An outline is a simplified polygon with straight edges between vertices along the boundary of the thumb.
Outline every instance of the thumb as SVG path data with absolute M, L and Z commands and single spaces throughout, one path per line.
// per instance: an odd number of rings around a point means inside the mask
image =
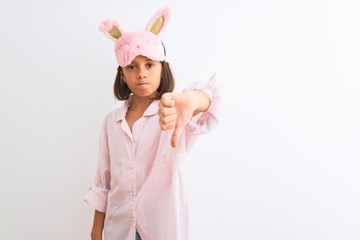
M 181 123 L 183 122 L 180 122 L 176 123 L 174 131 L 172 135 L 171 142 L 172 147 L 175 148 L 178 144 L 180 137 L 184 128 L 185 128 L 185 124 Z
M 174 102 L 172 93 L 170 92 L 166 92 L 168 93 L 164 93 L 161 98 L 161 104 L 166 107 L 171 107 L 173 106 L 175 102 Z

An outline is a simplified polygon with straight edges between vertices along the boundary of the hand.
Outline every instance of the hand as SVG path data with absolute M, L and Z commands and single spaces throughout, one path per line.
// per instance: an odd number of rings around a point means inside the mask
M 162 96 L 159 102 L 159 109 L 158 111 L 160 126 L 162 130 L 168 130 L 174 128 L 174 131 L 172 135 L 171 142 L 172 147 L 176 147 L 180 138 L 181 134 L 185 127 L 190 121 L 195 111 L 195 107 L 193 103 L 193 93 L 166 93 L 162 95 Z

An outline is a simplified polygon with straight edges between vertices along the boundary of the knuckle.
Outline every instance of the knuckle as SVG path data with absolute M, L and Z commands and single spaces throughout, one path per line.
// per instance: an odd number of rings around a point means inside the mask
M 166 115 L 166 109 L 162 108 L 161 110 L 160 108 L 160 114 L 162 115 Z

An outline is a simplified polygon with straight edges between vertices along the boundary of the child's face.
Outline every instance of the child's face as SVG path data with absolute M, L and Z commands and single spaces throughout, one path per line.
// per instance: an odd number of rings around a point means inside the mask
M 140 97 L 156 97 L 158 88 L 160 84 L 161 80 L 161 74 L 162 66 L 160 62 L 151 60 L 143 56 L 138 56 L 127 66 L 122 68 L 123 74 L 127 84 L 130 89 L 135 96 Z

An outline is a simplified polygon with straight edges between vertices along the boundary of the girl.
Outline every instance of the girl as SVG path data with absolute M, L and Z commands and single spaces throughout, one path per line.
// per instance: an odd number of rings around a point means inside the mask
M 125 32 L 115 20 L 107 20 L 100 25 L 100 30 L 115 42 L 115 51 L 117 62 L 119 66 L 114 86 L 114 93 L 116 98 L 125 101 L 121 107 L 113 110 L 106 115 L 101 128 L 98 165 L 94 183 L 83 199 L 95 208 L 95 212 L 91 236 L 93 240 L 102 239 L 103 233 L 106 240 L 186 240 L 190 238 L 189 229 L 187 196 L 184 184 L 183 162 L 188 152 L 199 134 L 207 133 L 218 123 L 217 118 L 219 110 L 220 98 L 215 76 L 207 83 L 194 82 L 181 93 L 172 93 L 174 86 L 174 80 L 168 64 L 165 60 L 165 50 L 159 37 L 169 20 L 170 9 L 166 7 L 156 12 L 144 31 L 132 32 Z

